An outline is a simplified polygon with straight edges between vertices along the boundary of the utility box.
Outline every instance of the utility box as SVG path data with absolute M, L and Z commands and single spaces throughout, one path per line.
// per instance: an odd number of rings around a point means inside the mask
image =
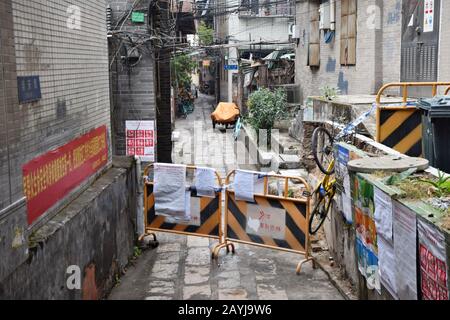
M 418 102 L 418 107 L 422 112 L 423 140 L 423 156 L 430 161 L 430 165 L 447 173 L 450 173 L 450 144 L 449 140 L 450 136 L 450 96 L 438 96 L 431 99 L 423 99 Z

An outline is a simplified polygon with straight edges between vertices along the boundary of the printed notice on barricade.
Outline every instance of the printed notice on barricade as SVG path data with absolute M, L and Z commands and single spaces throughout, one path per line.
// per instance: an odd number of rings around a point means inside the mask
M 286 210 L 263 205 L 250 204 L 248 207 L 247 226 L 246 231 L 248 234 L 280 240 L 285 240 L 286 224 Z
M 166 217 L 165 222 L 170 223 L 189 226 L 194 226 L 201 227 L 201 207 L 200 205 L 201 199 L 197 197 L 191 197 L 191 192 L 186 190 L 186 213 L 185 217 L 190 217 L 190 219 L 187 218 L 183 219 L 178 219 Z
M 447 266 L 446 260 L 445 236 L 436 228 L 419 219 L 418 225 L 419 233 L 419 247 L 421 286 L 422 296 L 424 300 L 448 300 L 449 298 Z
M 254 202 L 255 178 L 255 173 L 246 171 L 237 170 L 236 173 L 234 183 L 235 198 L 238 201 Z
M 181 165 L 161 164 L 154 164 L 154 185 L 155 207 L 156 215 L 170 217 L 175 219 L 190 220 L 190 217 L 186 216 L 186 166 Z
M 394 226 L 395 244 L 394 248 L 396 264 L 396 280 L 399 300 L 417 300 L 417 280 L 416 255 L 417 225 L 416 227 L 417 219 L 416 214 L 406 207 L 398 202 L 395 202 L 393 207 L 394 209 Z
M 391 241 L 393 240 L 392 229 L 393 231 L 392 220 L 392 200 L 390 196 L 379 189 L 375 187 L 374 192 L 375 212 L 374 216 L 378 235 L 383 236 L 386 240 Z
M 197 192 L 198 197 L 204 197 L 215 198 L 216 196 L 215 188 L 217 183 L 216 184 L 217 179 L 216 174 L 214 169 L 208 168 L 198 167 L 195 172 L 195 185 Z

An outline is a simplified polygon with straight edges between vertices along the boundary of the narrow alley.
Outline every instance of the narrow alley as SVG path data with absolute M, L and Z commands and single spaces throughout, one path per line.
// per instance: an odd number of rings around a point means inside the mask
M 313 269 L 311 263 L 306 263 L 300 276 L 295 275 L 295 267 L 302 258 L 300 255 L 255 247 L 241 244 L 236 245 L 236 255 L 226 255 L 223 251 L 218 263 L 211 260 L 211 250 L 218 242 L 204 238 L 158 233 L 160 245 L 157 249 L 145 251 L 137 261 L 135 266 L 131 267 L 108 298 L 112 300 L 196 300 L 200 299 L 227 300 L 342 300 L 342 296 L 329 280 L 328 276 L 321 269 Z M 213 131 L 210 118 L 213 97 L 201 95 L 197 101 L 194 113 L 186 119 L 178 119 L 176 123 L 176 131 L 180 132 L 180 140 L 175 144 L 176 162 L 182 164 L 188 164 L 191 155 L 199 165 L 215 167 L 221 173 L 239 167 L 235 164 L 228 163 L 222 150 L 224 138 L 233 139 L 219 129 Z M 190 143 L 194 130 L 192 123 L 203 128 L 203 156 L 198 156 L 189 152 L 192 148 Z M 245 166 L 248 171 L 253 166 Z M 220 149 L 216 154 L 214 148 Z

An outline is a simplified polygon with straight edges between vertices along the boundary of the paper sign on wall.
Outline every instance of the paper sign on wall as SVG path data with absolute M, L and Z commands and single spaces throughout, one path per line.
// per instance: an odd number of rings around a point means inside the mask
M 418 224 L 419 234 L 419 245 L 420 267 L 422 298 L 425 300 L 449 300 L 448 279 L 446 257 L 445 238 L 443 234 L 435 228 L 432 227 L 420 219 Z
M 417 238 L 416 234 L 417 230 L 417 218 L 416 214 L 406 207 L 398 202 L 395 202 L 393 207 L 394 209 L 394 223 L 395 245 L 394 247 L 396 263 L 396 280 L 398 297 L 402 300 L 417 300 L 417 281 L 416 254 L 417 248 L 416 244 Z
M 265 206 L 253 204 L 249 204 L 248 207 L 247 225 L 246 232 L 249 234 L 281 240 L 285 240 L 286 224 L 286 210 L 270 207 L 272 206 Z
M 424 27 L 423 32 L 433 32 L 434 30 L 434 21 L 435 7 L 434 0 L 425 0 L 424 3 Z
M 392 204 L 392 200 L 390 196 L 379 189 L 375 187 L 374 191 L 375 211 L 375 221 L 378 235 L 383 236 L 386 240 L 393 241 L 392 229 L 393 231 L 392 220 L 392 210 L 393 212 Z
M 139 157 L 142 162 L 155 162 L 155 148 L 156 142 L 155 125 L 155 121 L 126 121 L 126 135 L 127 155 L 132 156 Z

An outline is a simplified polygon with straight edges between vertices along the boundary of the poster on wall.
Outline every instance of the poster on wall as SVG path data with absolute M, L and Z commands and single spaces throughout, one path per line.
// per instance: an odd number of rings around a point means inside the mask
M 337 159 L 336 164 L 336 176 L 337 180 L 342 181 L 342 192 L 339 199 L 337 196 L 338 206 L 344 217 L 347 223 L 351 225 L 353 222 L 353 218 L 352 199 L 350 177 L 349 172 L 347 166 L 349 161 L 357 158 L 354 153 L 349 150 L 343 146 L 337 145 L 335 157 Z
M 397 293 L 400 300 L 417 300 L 417 270 L 416 266 L 417 256 L 417 214 L 399 202 L 394 202 L 393 206 L 394 216 L 394 220 L 393 224 L 394 230 L 394 238 L 395 244 L 394 248 L 396 265 L 396 277 Z
M 421 282 L 420 286 L 423 300 L 449 300 L 448 271 L 446 260 L 445 236 L 436 228 L 431 226 L 424 221 L 419 219 L 418 225 L 419 237 L 419 246 L 420 274 Z
M 358 268 L 361 274 L 366 278 L 368 290 L 376 290 L 381 294 L 381 287 L 379 275 L 378 250 L 377 234 L 374 217 L 375 210 L 374 199 L 374 187 L 364 179 L 358 176 L 356 176 L 354 180 L 354 203 L 355 217 L 356 239 L 356 251 L 358 263 Z
M 435 5 L 434 0 L 424 0 L 424 27 L 423 32 L 427 33 L 428 32 L 433 32 L 434 30 L 434 25 Z
M 139 158 L 143 162 L 155 162 L 155 150 L 156 142 L 155 121 L 126 121 L 126 136 L 127 156 L 134 156 Z

